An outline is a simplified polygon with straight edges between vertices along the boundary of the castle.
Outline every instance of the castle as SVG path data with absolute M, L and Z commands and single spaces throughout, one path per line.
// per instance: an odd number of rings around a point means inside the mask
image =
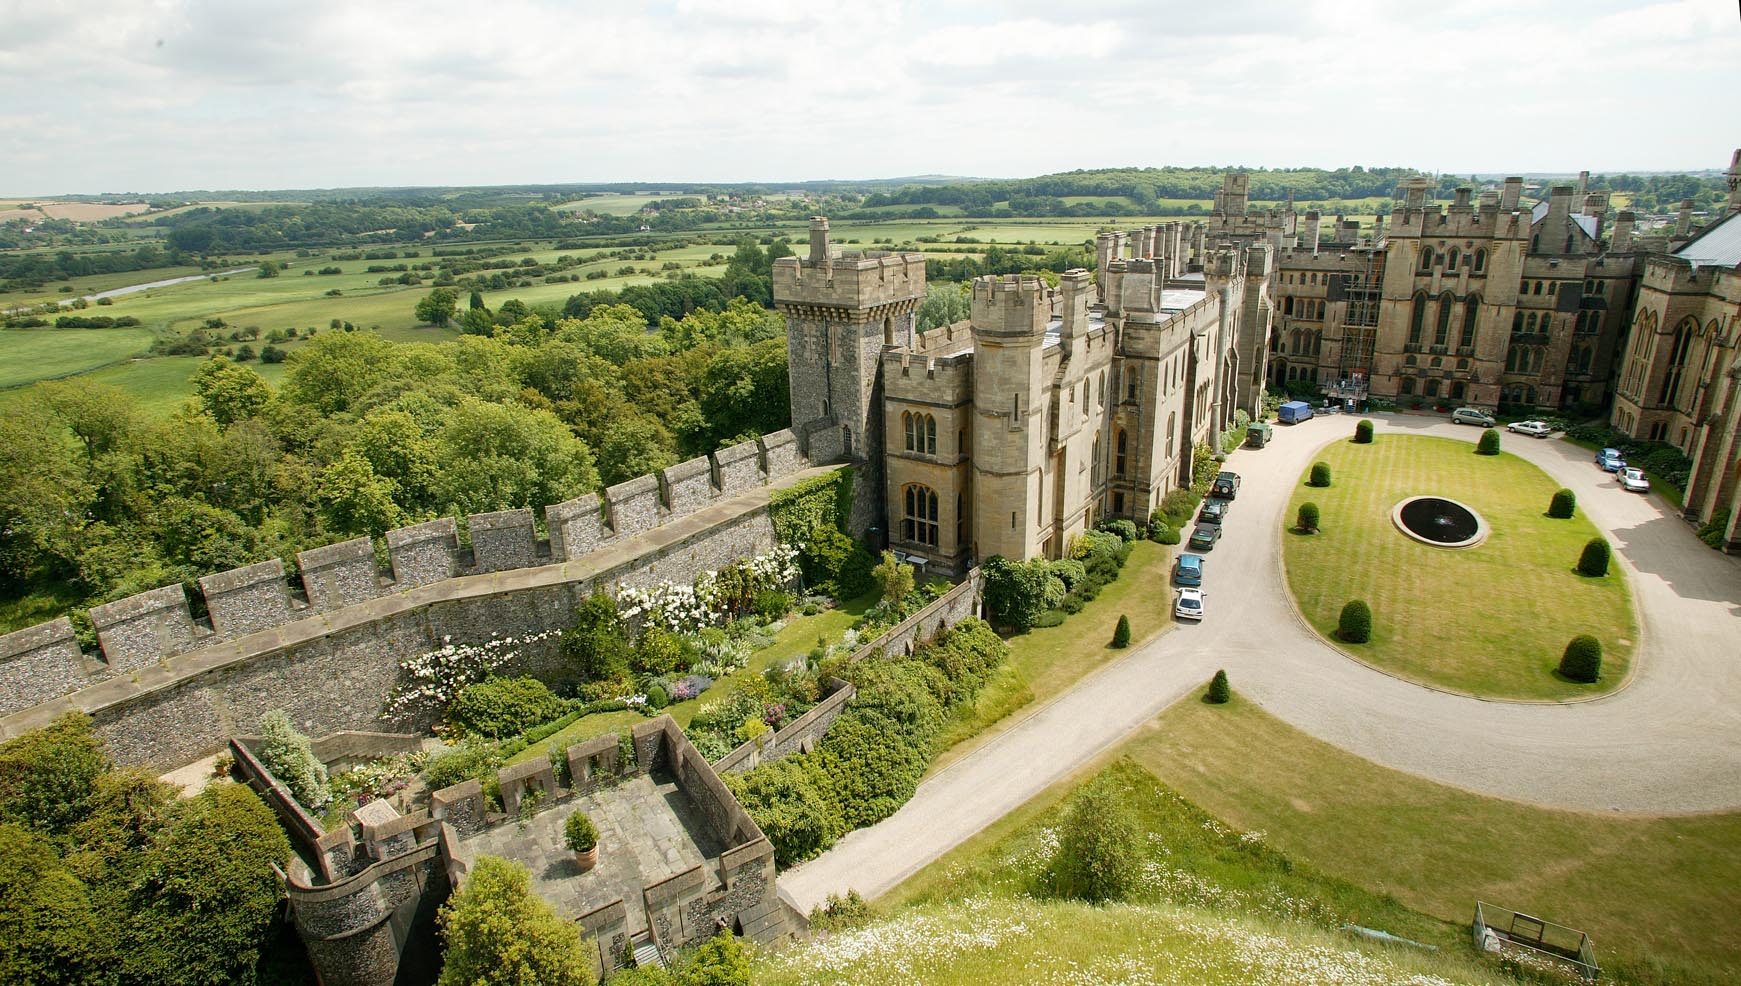
M 1728 168 L 1729 200 L 1724 214 L 1694 234 L 1691 201 L 1683 203 L 1673 234 L 1642 235 L 1631 211 L 1610 212 L 1609 193 L 1586 189 L 1587 173 L 1526 208 L 1519 177 L 1479 196 L 1462 187 L 1448 206 L 1430 204 L 1431 179 L 1403 181 L 1399 207 L 1366 236 L 1356 222 L 1336 222 L 1325 240 L 1320 213 L 1250 208 L 1248 175 L 1226 174 L 1207 223 L 1166 223 L 1096 238 L 1097 272 L 1066 271 L 1055 288 L 1032 276 L 984 276 L 973 282 L 970 320 L 919 332 L 914 313 L 927 288 L 922 253 L 834 253 L 825 217 L 811 220 L 809 257 L 776 260 L 773 297 L 787 320 L 792 426 L 813 462 L 845 458 L 861 471 L 854 524 L 930 570 L 956 575 L 984 557 L 1058 557 L 1072 537 L 1107 517 L 1145 521 L 1169 490 L 1191 484 L 1193 446 L 1214 443 L 1240 410 L 1256 416 L 1263 392 L 1301 384 L 1337 399 L 1385 398 L 1405 405 L 1588 409 L 1612 402 L 1611 424 L 1636 438 L 1670 442 L 1693 460 L 1685 516 L 1701 524 L 1727 517 L 1726 545 L 1741 549 L 1741 352 L 1735 339 L 1741 274 L 1741 150 Z

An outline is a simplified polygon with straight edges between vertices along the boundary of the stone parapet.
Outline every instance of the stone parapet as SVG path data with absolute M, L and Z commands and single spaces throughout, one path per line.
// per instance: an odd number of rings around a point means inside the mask
M 717 488 L 722 496 L 733 496 L 761 485 L 763 481 L 760 446 L 756 441 L 748 441 L 713 453 Z
M 0 715 L 6 715 L 62 696 L 85 684 L 85 661 L 70 619 L 62 617 L 53 621 L 0 636 Z
M 455 554 L 458 548 L 457 523 L 453 518 L 441 518 L 421 524 L 388 531 L 385 538 L 397 588 L 403 589 L 432 584 L 453 577 L 456 573 Z
M 660 493 L 658 477 L 651 475 L 629 480 L 606 489 L 605 494 L 609 522 L 613 537 L 626 537 L 640 534 L 660 525 Z
M 447 824 L 463 837 L 482 831 L 486 823 L 487 805 L 480 781 L 473 779 L 431 793 L 430 810 L 432 818 Z
M 797 438 L 790 428 L 759 437 L 758 442 L 761 451 L 762 469 L 768 482 L 772 483 L 785 478 L 801 470 L 805 464 L 799 450 Z M 812 456 L 810 461 L 820 463 L 834 461 L 838 456 L 838 451 L 834 456 L 819 459 Z
M 170 585 L 93 608 L 90 617 L 97 630 L 106 662 L 114 672 L 129 672 L 155 663 L 163 658 L 191 650 L 199 638 L 181 585 Z
M 520 509 L 471 515 L 468 520 L 468 530 L 473 552 L 475 572 L 490 572 L 532 567 L 540 563 L 534 517 L 531 509 Z
M 372 543 L 368 537 L 360 537 L 298 553 L 297 560 L 310 605 L 315 611 L 326 612 L 379 596 L 383 590 Z
M 227 637 L 236 637 L 278 625 L 294 618 L 295 612 L 285 579 L 283 564 L 278 558 L 202 578 L 199 582 L 215 633 Z
M 581 557 L 596 549 L 610 534 L 604 523 L 601 500 L 594 493 L 546 507 L 546 519 L 549 532 L 552 562 L 562 562 Z
M 715 487 L 713 462 L 709 457 L 703 456 L 667 468 L 658 475 L 667 516 L 672 517 L 684 516 L 717 499 L 720 491 Z

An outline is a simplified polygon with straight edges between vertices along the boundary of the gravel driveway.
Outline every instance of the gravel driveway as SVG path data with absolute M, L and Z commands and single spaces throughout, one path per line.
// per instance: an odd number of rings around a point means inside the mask
M 1741 808 L 1741 559 L 1706 549 L 1665 500 L 1625 493 L 1578 445 L 1506 434 L 1503 445 L 1576 492 L 1580 510 L 1609 536 L 1633 585 L 1644 628 L 1631 683 L 1605 698 L 1563 705 L 1486 701 L 1436 691 L 1374 671 L 1328 646 L 1307 627 L 1287 598 L 1281 573 L 1282 513 L 1299 476 L 1324 444 L 1351 435 L 1355 418 L 1334 414 L 1278 429 L 1268 449 L 1235 451 L 1228 465 L 1244 477 L 1238 505 L 1208 567 L 1209 619 L 1168 633 L 1093 674 L 980 748 L 926 780 L 909 803 L 887 820 L 844 837 L 831 851 L 781 876 L 781 890 L 804 913 L 833 891 L 879 895 L 1130 734 L 1173 702 L 1202 688 L 1215 669 L 1225 667 L 1238 694 L 1309 734 L 1377 763 L 1466 789 L 1556 807 L 1659 815 Z M 1480 429 L 1454 426 L 1438 416 L 1377 415 L 1377 433 L 1433 434 L 1475 441 Z M 1167 587 L 1155 586 L 1154 606 L 1170 605 Z

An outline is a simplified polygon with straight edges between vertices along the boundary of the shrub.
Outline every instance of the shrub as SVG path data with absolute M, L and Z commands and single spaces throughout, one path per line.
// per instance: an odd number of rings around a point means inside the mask
M 1332 486 L 1332 471 L 1328 463 L 1320 461 L 1313 464 L 1310 470 L 1308 486 L 1323 488 Z
M 676 978 L 678 986 L 751 986 L 752 980 L 750 960 L 741 942 L 728 930 L 722 930 L 697 949 L 689 964 Z
M 1583 683 L 1593 683 L 1599 680 L 1602 658 L 1602 647 L 1600 641 L 1593 636 L 1585 634 L 1576 636 L 1568 643 L 1559 665 L 1559 672 L 1570 680 Z
M 1061 896 L 1100 903 L 1125 899 L 1138 884 L 1143 853 L 1135 813 L 1115 775 L 1103 774 L 1076 792 L 1071 798 L 1062 823 L 1058 845 L 1052 864 L 1053 889 Z
M 1353 441 L 1358 444 L 1371 444 L 1373 440 L 1374 427 L 1372 421 L 1368 419 L 1362 419 L 1357 424 Z
M 1224 670 L 1218 670 L 1212 678 L 1203 700 L 1211 704 L 1225 704 L 1229 702 L 1231 697 L 1227 674 Z
M 501 757 L 494 745 L 477 741 L 473 739 L 429 759 L 424 768 L 423 775 L 431 791 L 441 790 L 471 779 L 482 779 L 492 774 L 502 763 Z
M 463 689 L 448 709 L 448 722 L 467 734 L 495 738 L 511 736 L 561 715 L 564 710 L 563 704 L 544 683 L 530 676 L 493 677 Z
M 1060 559 L 1049 563 L 1048 571 L 1059 579 L 1068 591 L 1078 587 L 1087 577 L 1087 571 L 1083 562 L 1070 559 Z
M 1340 614 L 1337 634 L 1340 639 L 1349 643 L 1364 643 L 1369 641 L 1372 623 L 1372 615 L 1368 604 L 1362 600 L 1352 600 L 1343 607 Z
M 1116 534 L 1124 541 L 1128 543 L 1138 539 L 1138 533 L 1135 523 L 1127 519 L 1118 519 L 1103 522 L 1100 526 L 1101 530 Z
M 771 622 L 781 619 L 791 610 L 793 602 L 792 594 L 777 590 L 764 590 L 755 595 L 752 606 L 753 612 L 765 620 Z
M 898 607 L 914 589 L 915 581 L 914 567 L 898 560 L 892 550 L 884 550 L 880 562 L 872 570 L 873 581 L 881 590 L 880 602 L 886 607 Z
M 1168 525 L 1157 511 L 1155 518 L 1151 520 L 1148 533 L 1151 541 L 1165 545 L 1178 545 L 1181 540 L 1180 532 L 1175 528 Z
M 1067 615 L 1074 615 L 1082 611 L 1087 602 L 1076 594 L 1072 593 L 1065 596 L 1060 602 L 1058 609 Z
M 830 892 L 824 903 L 814 908 L 809 917 L 809 928 L 814 931 L 833 931 L 850 930 L 867 924 L 874 916 L 868 904 L 856 890 L 849 890 L 845 898 Z
M 1117 623 L 1111 644 L 1112 647 L 1121 649 L 1129 646 L 1131 639 L 1131 628 L 1127 615 L 1121 614 Z
M 288 788 L 297 801 L 306 808 L 317 811 L 330 801 L 326 768 L 312 752 L 309 738 L 294 729 L 283 710 L 271 710 L 262 717 L 262 737 L 258 753 L 260 762 Z
M 646 696 L 648 706 L 656 710 L 665 708 L 670 702 L 670 694 L 663 684 L 655 683 L 648 686 Z
M 1159 512 L 1171 527 L 1179 527 L 1193 515 L 1200 498 L 1190 490 L 1181 488 L 1170 491 L 1163 498 Z
M 1064 622 L 1067 614 L 1059 609 L 1052 609 L 1044 612 L 1035 619 L 1031 626 L 1035 628 L 1047 628 L 1059 626 Z
M 1313 502 L 1304 502 L 1298 507 L 1296 522 L 1296 530 L 1307 533 L 1312 533 L 1319 530 L 1320 516 L 1320 508 Z
M 985 585 L 984 594 L 987 607 L 994 620 L 1003 625 L 1019 628 L 1035 626 L 1042 613 L 1058 604 L 1066 593 L 1062 580 L 1052 573 L 1047 562 L 1040 558 L 1018 563 L 995 555 L 985 561 L 984 569 Z
M 624 635 L 624 628 L 614 600 L 602 591 L 597 591 L 578 607 L 576 624 L 563 632 L 559 653 L 583 681 L 613 681 L 625 677 L 628 671 L 629 647 Z
M 480 854 L 464 883 L 441 908 L 439 918 L 444 957 L 438 986 L 471 986 L 478 983 L 538 983 L 547 986 L 578 986 L 593 982 L 592 968 L 583 948 L 578 926 L 562 919 L 545 901 L 531 891 L 529 872 L 520 863 Z
M 1576 503 L 1575 493 L 1571 489 L 1562 488 L 1553 495 L 1547 513 L 1548 517 L 1558 519 L 1568 519 L 1574 516 Z
M 1490 456 L 1500 454 L 1500 436 L 1498 430 L 1489 428 L 1483 431 L 1479 439 L 1475 450 L 1476 454 Z
M 1730 512 L 1727 508 L 1714 514 L 1710 521 L 1698 528 L 1696 535 L 1699 539 L 1710 547 L 1721 550 L 1724 544 L 1730 519 Z
M 12 822 L 24 827 L 57 831 L 83 818 L 87 811 L 87 801 L 109 764 L 92 729 L 92 721 L 82 713 L 65 713 L 45 728 L 34 730 L 0 744 L 0 822 Z
M 1587 542 L 1583 549 L 1577 565 L 1577 571 L 1587 577 L 1602 577 L 1607 574 L 1611 553 L 1610 547 L 1604 538 L 1596 537 Z
M 568 815 L 564 824 L 565 844 L 570 851 L 579 853 L 589 851 L 597 846 L 598 834 L 596 827 L 586 812 L 578 809 Z
M 807 584 L 815 589 L 840 599 L 854 598 L 869 591 L 873 584 L 871 572 L 877 562 L 862 546 L 833 526 L 825 524 L 812 529 L 799 554 L 799 563 Z
M 658 626 L 649 626 L 644 631 L 632 654 L 631 667 L 635 673 L 643 675 L 668 675 L 681 671 L 691 663 L 692 654 L 682 638 Z

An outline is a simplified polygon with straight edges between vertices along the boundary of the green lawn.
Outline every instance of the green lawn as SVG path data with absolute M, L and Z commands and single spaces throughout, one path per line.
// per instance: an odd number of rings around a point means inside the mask
M 21 386 L 35 381 L 68 376 L 114 363 L 144 352 L 151 344 L 155 333 L 144 327 L 103 329 L 0 329 L 0 389 Z
M 1513 455 L 1477 456 L 1471 443 L 1445 438 L 1381 435 L 1373 445 L 1334 442 L 1319 455 L 1334 471 L 1334 485 L 1326 490 L 1306 487 L 1304 473 L 1283 521 L 1291 527 L 1299 502 L 1312 501 L 1320 506 L 1322 531 L 1312 536 L 1282 533 L 1288 585 L 1304 616 L 1321 634 L 1332 635 L 1343 604 L 1358 597 L 1371 604 L 1375 622 L 1370 643 L 1340 646 L 1360 659 L 1409 679 L 1443 688 L 1490 697 L 1541 700 L 1567 699 L 1612 690 L 1625 679 L 1638 632 L 1624 575 L 1616 564 L 1605 579 L 1587 579 L 1573 571 L 1582 547 L 1598 531 L 1580 515 L 1570 520 L 1549 520 L 1544 513 L 1557 485 L 1536 467 Z M 1404 536 L 1391 522 L 1392 507 L 1408 495 L 1438 494 L 1468 504 L 1486 519 L 1492 532 L 1483 545 L 1457 550 L 1425 545 Z M 1555 669 L 1568 640 L 1581 632 L 1598 636 L 1605 649 L 1602 682 L 1577 685 L 1557 677 Z
M 1448 922 L 1467 922 L 1477 898 L 1518 909 L 1591 933 L 1600 963 L 1640 983 L 1734 983 L 1741 977 L 1741 857 L 1741 812 L 1658 818 L 1552 810 L 1471 793 L 1373 764 L 1312 738 L 1239 699 L 1235 680 L 1235 702 L 1216 708 L 1188 698 L 1168 710 L 1121 750 L 1194 803 L 1238 829 L 1264 831 L 1269 843 L 1310 866 Z

